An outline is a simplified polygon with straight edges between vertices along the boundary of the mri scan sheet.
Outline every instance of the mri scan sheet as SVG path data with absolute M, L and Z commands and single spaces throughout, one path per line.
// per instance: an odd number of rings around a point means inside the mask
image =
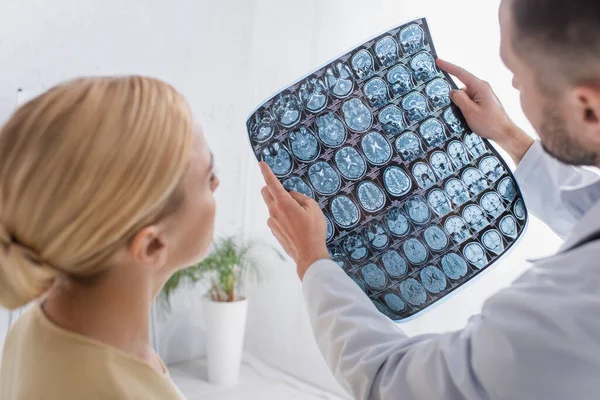
M 327 244 L 332 258 L 370 298 L 381 312 L 397 322 L 415 315 L 463 285 L 491 265 L 510 249 L 524 231 L 528 216 L 519 188 L 507 165 L 489 142 L 470 131 L 459 109 L 451 103 L 449 92 L 457 87 L 451 78 L 436 67 L 436 54 L 426 20 L 419 19 L 395 28 L 357 47 L 274 95 L 258 107 L 247 120 L 247 128 L 254 155 L 268 164 L 287 190 L 300 192 L 318 201 L 327 221 Z

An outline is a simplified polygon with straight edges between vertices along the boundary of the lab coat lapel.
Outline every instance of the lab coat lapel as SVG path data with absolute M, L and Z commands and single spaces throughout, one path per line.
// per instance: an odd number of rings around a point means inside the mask
M 558 252 L 565 252 L 575 247 L 580 244 L 592 235 L 597 234 L 600 230 L 600 201 L 595 203 L 581 219 L 579 223 L 560 248 Z

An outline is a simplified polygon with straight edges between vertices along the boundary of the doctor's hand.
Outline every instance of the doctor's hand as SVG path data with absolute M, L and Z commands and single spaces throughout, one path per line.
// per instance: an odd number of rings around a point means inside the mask
M 270 216 L 267 223 L 272 232 L 287 254 L 296 262 L 298 276 L 302 280 L 306 271 L 316 261 L 330 258 L 326 243 L 326 220 L 318 204 L 312 199 L 297 192 L 287 192 L 265 162 L 261 162 L 260 166 L 266 185 L 261 191 L 264 200 L 269 210 Z
M 489 84 L 462 68 L 439 58 L 435 63 L 443 70 L 459 79 L 467 86 L 460 90 L 452 91 L 450 96 L 452 100 L 461 110 L 471 130 L 482 137 L 495 141 L 499 145 L 512 157 L 516 164 L 518 164 L 534 141 L 527 134 L 514 124 L 505 111 L 501 103 Z

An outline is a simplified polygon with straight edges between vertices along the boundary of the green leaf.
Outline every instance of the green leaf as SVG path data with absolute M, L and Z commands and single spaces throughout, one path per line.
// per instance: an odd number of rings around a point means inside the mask
M 159 295 L 159 303 L 165 310 L 170 311 L 171 307 L 170 301 L 174 292 L 183 285 L 194 285 L 200 281 L 210 282 L 211 288 L 209 292 L 213 301 L 225 301 L 229 302 L 237 300 L 240 296 L 239 289 L 242 281 L 260 282 L 262 278 L 260 266 L 251 253 L 259 246 L 254 242 L 240 242 L 235 236 L 217 237 L 209 254 L 204 260 L 197 264 L 174 273 L 166 282 Z M 276 249 L 268 246 L 280 259 L 285 260 L 284 255 Z

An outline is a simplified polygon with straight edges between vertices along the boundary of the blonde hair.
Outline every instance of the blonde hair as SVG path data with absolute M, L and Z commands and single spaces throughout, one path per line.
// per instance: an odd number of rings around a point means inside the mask
M 103 264 L 140 229 L 176 209 L 182 196 L 176 188 L 188 163 L 193 134 L 193 120 L 188 104 L 174 88 L 158 80 L 142 76 L 81 78 L 55 87 L 20 107 L 0 130 L 0 305 L 11 309 L 21 306 L 42 295 L 60 273 L 75 277 L 91 276 L 104 268 Z

